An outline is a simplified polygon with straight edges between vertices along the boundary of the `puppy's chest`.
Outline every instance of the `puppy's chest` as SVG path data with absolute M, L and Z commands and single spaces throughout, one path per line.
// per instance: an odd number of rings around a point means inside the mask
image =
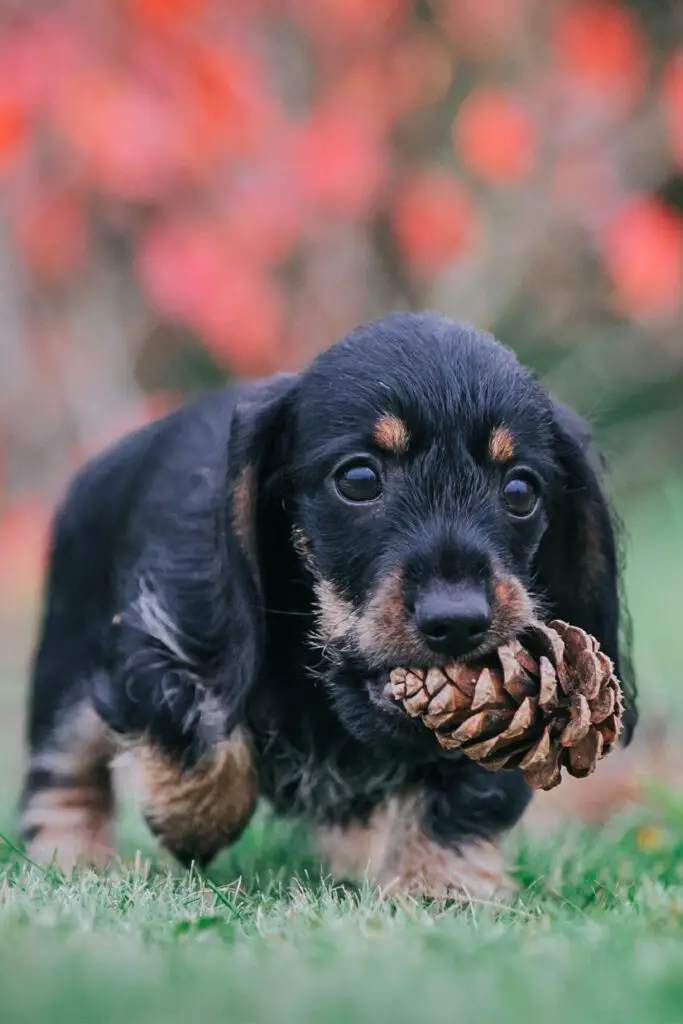
M 318 824 L 343 824 L 353 821 L 364 821 L 375 809 L 393 795 L 417 784 L 419 780 L 419 773 L 414 766 L 397 764 L 389 759 L 383 760 L 357 745 L 341 743 L 322 753 L 300 739 L 293 741 L 282 734 L 271 733 L 254 736 L 261 791 L 279 813 L 296 815 Z

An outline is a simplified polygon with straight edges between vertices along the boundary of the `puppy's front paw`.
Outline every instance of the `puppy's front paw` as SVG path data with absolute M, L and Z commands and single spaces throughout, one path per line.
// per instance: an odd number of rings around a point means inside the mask
M 318 837 L 321 851 L 329 861 L 332 871 L 341 877 L 368 878 L 378 884 L 384 895 L 393 896 L 403 893 L 416 897 L 440 900 L 453 899 L 463 902 L 480 901 L 502 901 L 513 896 L 516 888 L 506 871 L 503 856 L 495 842 L 466 839 L 457 845 L 448 845 L 430 837 L 424 827 L 419 796 L 395 797 L 373 815 L 368 824 L 322 830 Z
M 451 899 L 463 902 L 492 901 L 498 902 L 511 898 L 515 891 L 515 886 L 505 869 L 503 858 L 495 844 L 488 842 L 470 842 L 456 850 L 442 847 L 427 839 L 405 850 L 393 863 L 391 858 L 384 866 L 379 880 L 384 892 L 388 894 L 404 892 L 416 897 L 440 900 Z M 392 868 L 396 869 L 392 879 Z
M 185 769 L 174 762 L 165 754 L 142 743 L 129 752 L 143 814 L 158 842 L 187 867 L 193 860 L 201 866 L 208 864 L 219 851 L 237 838 L 251 818 L 257 799 L 257 787 L 251 748 L 245 736 L 237 730 L 230 738 L 217 744 L 193 767 Z

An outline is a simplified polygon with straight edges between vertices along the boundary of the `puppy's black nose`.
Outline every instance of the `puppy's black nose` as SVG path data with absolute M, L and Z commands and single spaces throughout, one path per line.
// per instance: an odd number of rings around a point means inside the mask
M 483 640 L 491 625 L 491 609 L 485 594 L 481 590 L 467 587 L 459 588 L 436 587 L 417 597 L 414 614 L 415 622 L 426 643 L 433 651 L 453 657 L 462 656 L 475 649 Z

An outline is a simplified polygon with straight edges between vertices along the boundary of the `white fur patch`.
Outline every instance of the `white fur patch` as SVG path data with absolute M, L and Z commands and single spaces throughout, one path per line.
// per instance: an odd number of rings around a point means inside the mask
M 145 632 L 166 648 L 182 663 L 188 665 L 192 664 L 192 659 L 183 648 L 181 641 L 181 632 L 177 625 L 164 607 L 160 598 L 150 581 L 143 577 L 140 581 L 140 593 L 135 604 L 139 617 L 141 626 Z

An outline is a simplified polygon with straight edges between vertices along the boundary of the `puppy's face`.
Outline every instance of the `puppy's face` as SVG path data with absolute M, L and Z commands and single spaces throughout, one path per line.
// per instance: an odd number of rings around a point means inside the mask
M 332 667 L 327 677 L 332 699 L 346 727 L 362 740 L 375 743 L 380 736 L 423 743 L 428 732 L 404 715 L 382 692 L 395 666 L 439 666 L 452 659 L 472 659 L 515 637 L 534 615 L 532 565 L 549 522 L 550 496 L 556 481 L 550 400 L 510 353 L 491 338 L 434 317 L 396 318 L 360 329 L 318 359 L 301 379 L 296 402 L 291 478 L 295 544 L 311 576 L 315 597 L 319 644 Z

